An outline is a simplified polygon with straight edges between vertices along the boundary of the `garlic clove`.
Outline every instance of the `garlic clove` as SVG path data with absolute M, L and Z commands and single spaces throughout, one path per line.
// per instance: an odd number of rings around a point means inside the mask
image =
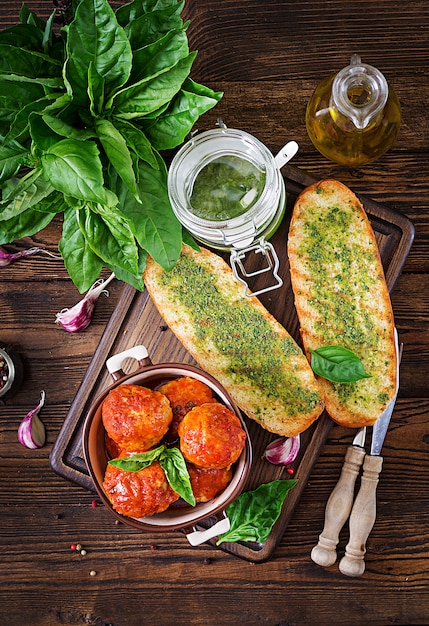
M 73 333 L 79 332 L 88 327 L 91 322 L 95 304 L 101 294 L 109 295 L 105 288 L 110 281 L 116 276 L 113 272 L 108 279 L 104 281 L 101 279 L 95 282 L 84 296 L 84 298 L 71 308 L 66 308 L 56 314 L 56 323 L 62 326 L 62 328 L 68 332 Z
M 39 410 L 43 407 L 45 400 L 45 392 L 41 391 L 41 399 L 38 405 L 27 414 L 20 424 L 18 430 L 18 441 L 24 446 L 31 449 L 36 449 L 41 447 L 45 444 L 46 438 L 45 427 L 38 415 Z
M 266 448 L 263 455 L 264 458 L 271 463 L 277 465 L 287 465 L 293 462 L 296 458 L 300 449 L 300 435 L 292 437 L 281 437 L 271 442 Z

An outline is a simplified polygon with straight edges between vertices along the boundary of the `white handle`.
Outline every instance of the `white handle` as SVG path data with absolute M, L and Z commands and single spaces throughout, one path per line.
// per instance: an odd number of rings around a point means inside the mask
M 299 147 L 296 141 L 289 141 L 279 152 L 275 158 L 275 162 L 278 169 L 280 169 L 293 158 L 298 151 Z
M 206 541 L 218 535 L 222 534 L 226 532 L 230 529 L 230 522 L 229 518 L 225 517 L 209 528 L 203 531 L 195 531 L 186 535 L 189 542 L 193 546 L 197 546 Z
M 145 346 L 139 345 L 126 350 L 111 357 L 106 361 L 106 366 L 110 374 L 112 374 L 121 370 L 122 364 L 125 358 L 133 358 L 139 361 L 148 358 L 148 352 Z

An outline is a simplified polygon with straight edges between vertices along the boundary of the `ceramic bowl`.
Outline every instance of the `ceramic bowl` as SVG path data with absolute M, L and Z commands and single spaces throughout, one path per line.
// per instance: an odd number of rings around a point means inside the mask
M 197 545 L 228 530 L 229 524 L 225 509 L 242 491 L 250 470 L 252 459 L 252 449 L 249 434 L 241 413 L 228 393 L 215 378 L 195 366 L 177 363 L 152 364 L 145 346 L 136 346 L 107 360 L 106 366 L 114 382 L 103 391 L 93 403 L 86 416 L 83 431 L 83 445 L 84 455 L 88 470 L 100 498 L 111 514 L 125 524 L 145 532 L 166 532 L 181 529 L 185 531 L 191 545 Z M 154 389 L 167 382 L 182 376 L 192 377 L 208 385 L 220 402 L 224 404 L 237 415 L 246 433 L 246 443 L 241 455 L 235 464 L 232 479 L 223 492 L 208 502 L 200 503 L 193 507 L 181 501 L 182 505 L 173 504 L 165 512 L 142 518 L 123 516 L 114 510 L 103 488 L 103 481 L 108 459 L 105 450 L 105 431 L 102 421 L 101 406 L 111 389 L 123 384 L 135 384 Z M 129 374 L 123 373 L 122 364 L 126 358 L 135 358 L 138 363 L 138 369 Z M 204 530 L 196 530 L 195 525 L 203 520 L 210 520 L 209 527 Z

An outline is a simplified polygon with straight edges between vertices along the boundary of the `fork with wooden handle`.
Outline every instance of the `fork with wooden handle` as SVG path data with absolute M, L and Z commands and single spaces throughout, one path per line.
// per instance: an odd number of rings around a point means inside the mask
M 365 456 L 364 448 L 366 429 L 365 427 L 358 431 L 353 442 L 347 449 L 343 466 L 340 477 L 327 502 L 325 513 L 325 519 L 323 531 L 319 536 L 318 544 L 312 549 L 311 557 L 314 562 L 321 566 L 326 567 L 335 563 L 337 556 L 336 549 L 339 539 L 339 533 L 349 516 L 353 504 L 355 483 Z

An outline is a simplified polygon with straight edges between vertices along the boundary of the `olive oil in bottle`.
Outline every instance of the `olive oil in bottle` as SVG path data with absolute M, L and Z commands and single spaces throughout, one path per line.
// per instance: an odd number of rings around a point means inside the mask
M 375 160 L 387 151 L 395 141 L 401 122 L 401 111 L 399 102 L 392 88 L 389 87 L 385 78 L 381 72 L 372 66 L 362 63 L 358 55 L 353 55 L 350 64 L 337 74 L 322 81 L 315 90 L 307 106 L 306 117 L 307 131 L 311 140 L 320 153 L 332 161 L 350 166 L 361 165 Z

